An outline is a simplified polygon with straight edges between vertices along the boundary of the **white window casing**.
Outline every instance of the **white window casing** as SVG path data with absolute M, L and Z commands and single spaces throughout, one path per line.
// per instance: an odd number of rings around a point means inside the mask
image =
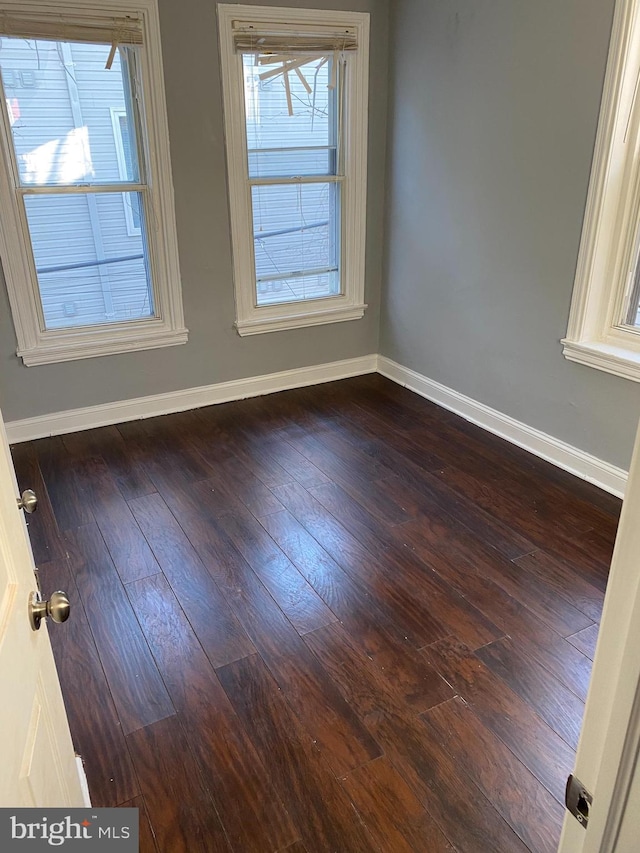
M 562 342 L 564 355 L 567 359 L 640 382 L 640 327 L 630 320 L 631 302 L 638 298 L 638 269 L 640 261 L 640 0 L 617 0 L 612 31 L 591 174 L 567 333 Z
M 325 11 L 321 10 L 217 4 L 224 105 L 224 114 L 236 309 L 236 329 L 241 336 L 362 318 L 366 307 L 364 300 L 366 221 L 369 15 L 365 13 Z M 340 220 L 340 294 L 258 306 L 254 248 L 251 191 L 261 180 L 249 177 L 242 51 L 252 48 L 254 31 L 260 36 L 260 50 L 276 54 L 285 49 L 282 60 L 293 61 L 291 68 L 295 70 L 295 52 L 305 55 L 326 53 L 328 47 L 347 56 L 341 120 L 341 156 L 336 176 L 277 178 L 279 184 L 308 185 L 309 181 L 334 181 L 339 188 Z M 288 91 L 287 74 L 282 76 Z
M 55 329 L 45 327 L 29 230 L 23 205 L 18 203 L 21 187 L 14 156 L 9 113 L 5 106 L 1 107 L 0 140 L 2 155 L 0 169 L 0 196 L 5 200 L 0 211 L 0 251 L 18 343 L 17 355 L 29 366 L 180 344 L 187 342 L 188 332 L 184 325 L 172 182 L 157 0 L 132 0 L 130 5 L 117 0 L 62 0 L 53 6 L 41 0 L 4 0 L 0 14 L 0 35 L 111 44 L 110 62 L 118 45 L 141 45 L 139 72 L 143 91 L 138 107 L 140 123 L 145 127 L 139 138 L 144 149 L 145 180 L 146 250 L 153 288 L 153 317 Z M 114 192 L 113 188 L 93 184 L 90 192 Z

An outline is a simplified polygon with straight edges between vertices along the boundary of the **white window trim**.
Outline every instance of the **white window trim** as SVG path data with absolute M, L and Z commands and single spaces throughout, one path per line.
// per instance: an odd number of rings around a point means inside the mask
M 188 331 L 184 326 L 176 229 L 157 0 L 132 0 L 130 4 L 117 0 L 65 0 L 55 4 L 55 13 L 65 16 L 89 15 L 109 19 L 137 13 L 142 22 L 144 46 L 142 69 L 147 148 L 146 153 L 148 177 L 147 232 L 155 308 L 155 317 L 148 319 L 103 325 L 44 331 L 41 321 L 37 281 L 27 224 L 19 212 L 9 166 L 11 141 L 10 130 L 4 108 L 0 131 L 3 163 L 0 167 L 0 197 L 8 201 L 0 212 L 0 251 L 18 343 L 17 354 L 27 366 L 31 366 L 187 343 Z M 3 12 L 52 13 L 52 4 L 36 0 L 3 0 Z
M 364 315 L 366 217 L 369 38 L 369 13 L 364 13 L 222 4 L 217 4 L 223 88 L 228 181 L 236 307 L 236 329 L 241 336 L 357 319 Z M 255 278 L 252 236 L 251 200 L 248 176 L 242 58 L 234 52 L 232 22 L 240 17 L 263 23 L 334 27 L 352 27 L 357 30 L 358 50 L 350 57 L 346 83 L 345 102 L 349 115 L 345 123 L 344 162 L 345 177 L 341 184 L 342 223 L 341 242 L 342 295 L 307 301 L 257 307 L 255 303 Z
M 126 180 L 128 177 L 120 120 L 121 116 L 126 116 L 126 110 L 122 108 L 116 108 L 112 107 L 110 110 L 119 176 L 122 180 Z M 122 193 L 122 198 L 125 217 L 126 228 L 128 236 L 140 236 L 142 229 L 134 224 L 132 211 L 127 199 L 128 193 Z
M 640 231 L 640 89 L 638 82 L 640 71 L 640 0 L 617 0 L 612 31 L 589 188 L 567 334 L 563 342 L 563 353 L 567 359 L 640 382 L 640 330 L 633 330 L 623 322 L 624 309 L 629 297 L 640 249 L 637 238 Z

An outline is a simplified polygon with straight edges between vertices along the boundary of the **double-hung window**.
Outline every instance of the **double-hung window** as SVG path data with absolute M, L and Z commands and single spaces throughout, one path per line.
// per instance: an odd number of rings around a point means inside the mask
M 563 342 L 565 355 L 568 359 L 640 382 L 640 0 L 617 0 L 593 162 L 567 334 Z
M 139 0 L 131 9 L 114 0 L 88 0 L 55 7 L 35 0 L 7 0 L 0 15 L 0 73 L 2 81 L 2 165 L 0 169 L 0 249 L 18 341 L 18 355 L 29 365 L 184 343 L 187 338 L 182 311 L 156 0 Z
M 362 318 L 364 311 L 364 268 L 366 209 L 368 14 L 230 5 L 218 5 L 236 300 L 236 328 L 241 335 Z

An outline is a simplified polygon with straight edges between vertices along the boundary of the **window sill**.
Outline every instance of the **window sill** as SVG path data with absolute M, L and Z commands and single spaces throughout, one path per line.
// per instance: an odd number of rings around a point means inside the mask
M 113 331 L 108 335 L 100 336 L 93 331 L 90 335 L 76 332 L 69 335 L 57 336 L 56 340 L 43 341 L 32 348 L 18 350 L 17 354 L 26 366 L 33 366 L 70 361 L 184 344 L 188 339 L 188 330 L 184 328 L 168 330 L 135 330 L 129 329 L 121 332 Z
M 332 323 L 354 320 L 362 318 L 367 307 L 366 303 L 325 310 L 278 316 L 271 315 L 267 317 L 252 317 L 245 320 L 236 321 L 235 326 L 239 336 L 245 336 Z
M 565 339 L 561 341 L 563 345 L 563 354 L 568 360 L 588 366 L 593 367 L 620 377 L 640 382 L 640 352 L 620 345 L 616 345 L 595 341 L 573 341 Z

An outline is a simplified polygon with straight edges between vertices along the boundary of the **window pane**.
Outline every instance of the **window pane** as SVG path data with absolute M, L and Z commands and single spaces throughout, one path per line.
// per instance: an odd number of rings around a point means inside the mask
M 625 321 L 626 325 L 636 328 L 640 328 L 640 261 L 636 261 L 636 266 L 634 274 L 632 290 L 627 304 Z
M 259 151 L 249 152 L 249 177 L 298 177 L 302 176 L 335 174 L 335 148 L 330 148 L 290 149 L 285 149 L 278 151 Z
M 126 58 L 133 48 L 117 51 L 111 70 L 105 68 L 110 49 L 110 45 L 28 40 L 2 37 L 0 65 L 21 182 L 25 185 L 51 185 L 69 183 L 115 183 L 139 180 L 134 120 L 126 120 L 131 112 Z M 126 154 L 126 175 L 120 169 L 110 115 L 111 110 L 121 110 L 126 119 L 123 138 Z
M 308 274 L 293 278 L 286 278 L 258 283 L 257 294 L 257 305 L 262 308 L 267 305 L 289 303 L 335 296 L 339 294 L 339 274 L 337 270 L 332 272 L 314 275 Z
M 253 224 L 257 286 L 257 305 L 313 299 L 337 295 L 340 291 L 339 278 L 339 185 L 331 183 L 258 186 L 252 187 Z
M 636 272 L 636 283 L 629 301 L 625 319 L 624 321 L 627 326 L 631 326 L 635 328 L 640 328 L 640 282 L 638 282 L 638 272 Z
M 281 73 L 266 80 L 260 80 L 260 75 L 277 69 L 282 62 L 267 65 L 257 64 L 258 57 L 245 55 L 243 59 L 244 69 L 247 142 L 249 153 L 249 173 L 253 177 L 335 174 L 337 126 L 336 89 L 330 89 L 332 58 L 316 58 L 287 73 L 286 77 Z M 292 114 L 290 114 L 286 90 L 287 79 L 290 88 Z
M 103 193 L 65 195 L 29 195 L 24 198 L 43 310 L 46 330 L 118 322 L 148 318 L 155 315 L 144 243 L 142 235 L 128 236 L 122 195 L 132 208 L 143 212 L 141 194 Z M 138 196 L 134 203 L 131 196 Z

